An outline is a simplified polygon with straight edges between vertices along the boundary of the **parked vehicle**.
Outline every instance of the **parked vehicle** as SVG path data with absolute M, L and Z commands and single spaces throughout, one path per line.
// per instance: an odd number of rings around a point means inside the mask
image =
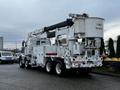
M 19 63 L 19 56 L 22 54 L 20 53 L 15 53 L 13 57 L 14 57 L 14 61 L 15 63 Z
M 48 73 L 55 71 L 57 75 L 62 75 L 66 70 L 70 70 L 72 69 L 75 71 L 79 71 L 83 70 L 84 72 L 89 73 L 91 70 L 93 68 L 102 66 L 102 58 L 100 55 L 100 50 L 101 40 L 103 37 L 103 23 L 104 19 L 97 17 L 90 17 L 86 14 L 81 15 L 79 14 L 70 14 L 70 18 L 65 21 L 62 22 L 51 26 L 45 27 L 41 29 L 34 31 L 28 34 L 28 37 L 26 41 L 23 46 L 24 46 L 25 50 L 24 56 L 20 56 L 19 61 L 20 59 L 20 68 L 29 68 L 33 66 L 40 66 L 43 68 L 45 68 Z
M 12 63 L 13 64 L 14 63 L 14 59 L 12 53 L 13 52 L 7 51 L 0 51 L 0 62 L 3 63 Z

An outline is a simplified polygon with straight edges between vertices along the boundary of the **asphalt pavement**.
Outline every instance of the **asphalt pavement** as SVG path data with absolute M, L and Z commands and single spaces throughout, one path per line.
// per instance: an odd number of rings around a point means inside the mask
M 76 74 L 69 74 L 63 77 L 59 77 L 53 74 L 49 74 L 47 73 L 42 69 L 38 69 L 36 68 L 28 70 L 26 69 L 20 69 L 18 64 L 0 64 L 0 90 L 120 90 L 120 78 L 118 77 L 104 76 L 106 75 L 91 74 L 87 76 Z

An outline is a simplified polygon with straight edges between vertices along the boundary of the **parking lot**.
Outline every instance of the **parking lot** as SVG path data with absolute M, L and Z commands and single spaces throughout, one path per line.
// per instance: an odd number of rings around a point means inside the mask
M 30 70 L 22 69 L 20 69 L 18 64 L 1 64 L 0 67 L 0 90 L 120 90 L 120 78 L 118 77 L 113 77 L 101 75 L 93 74 L 87 75 L 89 76 L 77 75 L 78 74 L 67 75 L 63 77 L 59 77 L 53 74 L 51 75 L 47 73 L 43 70 L 39 69 L 36 70 L 35 68 Z

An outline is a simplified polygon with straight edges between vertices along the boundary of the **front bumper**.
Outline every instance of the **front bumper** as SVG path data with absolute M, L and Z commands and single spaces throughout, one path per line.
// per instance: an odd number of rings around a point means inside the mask
M 5 63 L 13 63 L 15 61 L 13 60 L 0 60 L 0 62 Z

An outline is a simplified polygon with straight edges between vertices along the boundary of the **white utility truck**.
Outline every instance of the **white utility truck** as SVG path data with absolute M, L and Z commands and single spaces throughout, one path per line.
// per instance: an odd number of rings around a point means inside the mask
M 25 50 L 24 55 L 20 56 L 19 61 L 20 68 L 28 68 L 36 66 L 39 67 L 40 65 L 43 69 L 44 67 L 48 73 L 55 71 L 57 75 L 61 75 L 62 74 L 67 70 L 78 70 L 76 71 L 82 70 L 87 73 L 89 73 L 92 67 L 93 68 L 102 66 L 102 58 L 100 54 L 101 40 L 103 37 L 103 24 L 104 20 L 103 18 L 95 17 L 90 17 L 86 14 L 69 14 L 69 19 L 68 19 L 65 21 L 46 27 L 43 28 L 32 32 L 28 34 L 28 37 L 26 41 L 23 46 L 24 46 Z

